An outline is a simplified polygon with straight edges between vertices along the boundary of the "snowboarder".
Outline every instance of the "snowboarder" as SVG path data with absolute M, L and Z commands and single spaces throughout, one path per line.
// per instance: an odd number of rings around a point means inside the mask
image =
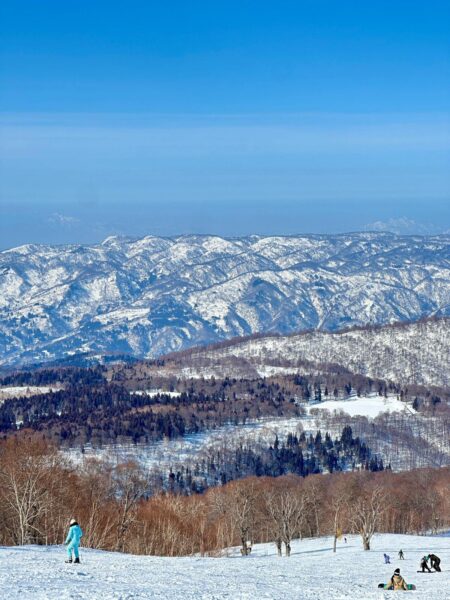
M 400 560 L 404 560 L 404 554 L 402 549 L 401 549 L 398 554 Z
M 431 568 L 438 572 L 441 572 L 440 563 L 441 561 L 439 557 L 433 554 L 430 554 L 429 557 L 431 564 Z
M 431 571 L 428 565 L 428 560 L 429 556 L 424 556 L 421 560 L 420 566 L 422 572 L 425 572 L 425 568 L 428 572 L 432 572 Z
M 390 556 L 385 553 L 384 554 L 384 558 L 385 564 L 390 564 Z
M 388 583 L 385 587 L 385 589 L 390 590 L 408 590 L 408 588 L 406 582 L 402 576 L 400 574 L 400 570 L 399 568 L 395 569 L 395 570 L 393 575 Z
M 344 543 L 347 544 L 347 539 L 348 538 L 344 537 Z
M 65 543 L 67 546 L 67 550 L 68 558 L 67 563 L 72 563 L 72 551 L 75 557 L 74 564 L 80 564 L 79 555 L 79 548 L 80 540 L 83 534 L 83 533 L 75 518 L 70 519 L 70 525 L 68 534 Z

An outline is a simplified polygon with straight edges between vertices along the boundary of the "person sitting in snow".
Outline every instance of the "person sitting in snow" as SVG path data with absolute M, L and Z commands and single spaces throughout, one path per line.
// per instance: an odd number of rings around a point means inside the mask
M 406 582 L 402 576 L 400 574 L 400 570 L 399 568 L 395 569 L 395 570 L 393 575 L 388 583 L 385 587 L 385 589 L 390 590 L 408 590 Z
M 430 567 L 429 569 L 428 562 L 429 556 L 424 556 L 421 560 L 420 567 L 422 572 L 425 572 L 426 569 L 429 572 L 431 572 Z
M 79 556 L 79 546 L 81 538 L 83 533 L 75 518 L 72 518 L 70 522 L 69 532 L 65 541 L 67 548 L 68 558 L 67 563 L 72 563 L 72 551 L 75 559 L 74 561 L 75 565 L 80 563 Z

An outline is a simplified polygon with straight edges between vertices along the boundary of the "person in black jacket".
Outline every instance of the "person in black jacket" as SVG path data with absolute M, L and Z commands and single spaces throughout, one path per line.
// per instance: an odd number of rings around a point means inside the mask
M 434 567 L 435 571 L 441 572 L 440 563 L 441 561 L 439 557 L 433 554 L 430 554 L 429 556 L 431 564 L 431 568 L 433 569 Z

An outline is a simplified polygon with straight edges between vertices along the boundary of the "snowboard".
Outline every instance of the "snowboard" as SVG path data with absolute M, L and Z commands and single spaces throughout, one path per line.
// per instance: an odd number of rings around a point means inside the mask
M 416 586 L 413 584 L 407 584 L 407 590 L 416 590 Z M 385 589 L 385 587 L 387 584 L 380 583 L 379 585 L 378 583 L 378 588 L 381 589 Z

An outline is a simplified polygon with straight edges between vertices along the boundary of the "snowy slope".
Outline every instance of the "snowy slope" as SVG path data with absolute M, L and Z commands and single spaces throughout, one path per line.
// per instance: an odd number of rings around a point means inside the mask
M 225 558 L 164 558 L 135 556 L 89 550 L 82 550 L 82 565 L 64 565 L 64 547 L 32 547 L 0 548 L 0 577 L 2 597 L 9 600 L 126 600 L 148 599 L 181 600 L 220 600 L 224 599 L 243 600 L 338 600 L 347 598 L 354 600 L 378 600 L 398 597 L 398 593 L 378 590 L 377 584 L 388 579 L 398 565 L 407 582 L 417 584 L 417 591 L 406 593 L 417 600 L 447 600 L 450 587 L 450 538 L 391 535 L 381 535 L 374 538 L 372 551 L 363 552 L 359 538 L 349 535 L 347 545 L 340 541 L 336 555 L 332 553 L 332 541 L 328 538 L 293 542 L 293 555 L 288 559 L 275 556 L 274 545 L 265 544 L 255 547 L 251 555 L 243 558 L 236 552 Z M 432 551 L 442 558 L 443 573 L 422 574 L 416 573 L 421 556 Z M 391 555 L 392 565 L 384 565 L 383 558 L 384 551 Z M 400 547 L 404 550 L 406 561 L 395 560 Z
M 444 318 L 414 323 L 357 329 L 333 333 L 321 331 L 315 331 L 285 336 L 265 336 L 254 339 L 235 340 L 221 347 L 200 348 L 186 355 L 175 355 L 172 370 L 184 376 L 222 377 L 227 375 L 236 377 L 243 376 L 242 369 L 260 376 L 298 372 L 299 361 L 307 361 L 318 365 L 337 364 L 352 372 L 371 377 L 412 384 L 450 386 L 450 319 Z
M 310 328 L 334 330 L 350 324 L 386 323 L 434 314 L 450 314 L 450 236 L 401 236 L 385 233 L 356 233 L 337 235 L 310 235 L 287 237 L 251 237 L 228 239 L 212 236 L 186 236 L 171 238 L 146 237 L 138 240 L 110 237 L 101 244 L 92 246 L 50 246 L 28 245 L 0 252 L 0 364 L 42 361 L 67 357 L 82 352 L 98 354 L 117 353 L 151 357 L 179 349 L 257 332 L 274 331 L 285 333 Z
M 375 418 L 380 414 L 386 412 L 398 412 L 409 411 L 414 414 L 414 409 L 394 396 L 390 396 L 386 398 L 377 394 L 359 398 L 356 396 L 343 400 L 328 400 L 315 405 L 314 408 L 319 410 L 338 411 L 343 411 L 351 416 L 360 415 L 369 418 Z

